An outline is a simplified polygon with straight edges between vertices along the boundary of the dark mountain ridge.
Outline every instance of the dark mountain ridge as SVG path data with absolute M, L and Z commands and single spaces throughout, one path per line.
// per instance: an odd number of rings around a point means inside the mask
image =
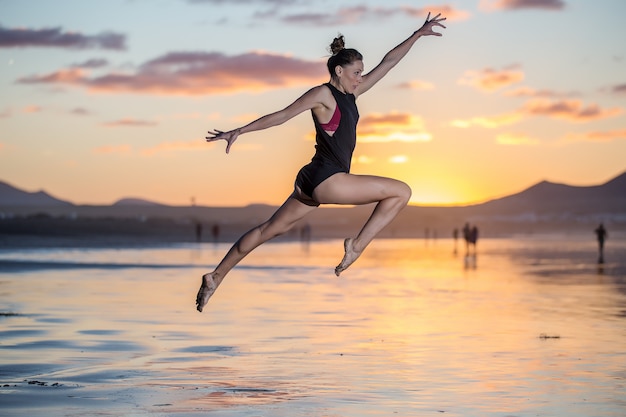
M 549 211 L 574 212 L 623 212 L 626 208 L 626 171 L 606 183 L 593 186 L 574 186 L 543 181 L 534 185 L 519 193 L 493 200 L 473 206 L 489 213 L 501 212 L 518 213 L 531 211 L 538 213 Z
M 58 199 L 54 197 L 42 190 L 35 192 L 28 192 L 20 190 L 4 182 L 0 181 L 0 206 L 67 206 L 72 205 L 72 203 Z
M 196 225 L 201 224 L 207 229 L 218 224 L 221 229 L 220 239 L 230 241 L 254 226 L 268 219 L 275 210 L 275 206 L 255 204 L 238 207 L 170 206 L 136 198 L 119 200 L 110 206 L 76 205 L 55 198 L 42 191 L 35 193 L 27 193 L 0 182 L 0 235 L 29 234 L 35 236 L 47 236 L 53 234 L 75 234 L 91 238 L 123 234 L 161 239 L 189 239 Z M 610 226 L 611 233 L 622 231 L 626 233 L 626 171 L 606 183 L 593 186 L 573 186 L 542 181 L 516 194 L 478 204 L 464 206 L 438 207 L 410 205 L 381 233 L 380 237 L 419 237 L 438 233 L 442 237 L 450 236 L 452 231 L 467 223 L 478 225 L 482 236 L 498 236 L 522 233 L 582 232 L 587 234 L 601 222 Z M 300 224 L 310 224 L 316 238 L 344 237 L 358 230 L 371 214 L 373 205 L 351 207 L 325 206 L 311 213 Z

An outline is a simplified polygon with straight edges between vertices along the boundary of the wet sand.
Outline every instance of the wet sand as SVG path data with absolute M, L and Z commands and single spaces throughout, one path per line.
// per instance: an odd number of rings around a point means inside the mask
M 418 239 L 376 241 L 352 267 L 336 278 L 333 270 L 343 253 L 342 240 L 314 242 L 307 246 L 294 242 L 262 246 L 228 277 L 202 313 L 196 312 L 194 302 L 201 275 L 220 258 L 229 245 L 181 244 L 142 248 L 44 249 L 0 250 L 0 410 L 10 416 L 267 416 L 598 416 L 623 416 L 626 412 L 623 390 L 626 377 L 626 239 L 607 241 L 606 263 L 598 266 L 594 242 L 567 236 L 529 239 L 485 239 L 479 243 L 477 257 L 465 257 L 460 241 L 455 255 L 452 240 L 425 241 Z

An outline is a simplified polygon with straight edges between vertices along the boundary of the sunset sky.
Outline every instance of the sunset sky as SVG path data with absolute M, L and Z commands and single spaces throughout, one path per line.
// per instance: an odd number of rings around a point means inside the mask
M 420 38 L 407 57 L 370 91 L 359 98 L 359 140 L 353 161 L 353 173 L 390 176 L 407 182 L 413 190 L 412 205 L 467 204 L 516 193 L 542 180 L 577 185 L 601 184 L 626 170 L 626 0 L 547 0 L 400 1 L 258 0 L 0 0 L 0 180 L 30 192 L 44 189 L 56 197 L 80 204 L 109 204 L 123 197 L 136 197 L 173 205 L 241 206 L 253 203 L 280 204 L 291 193 L 296 173 L 313 156 L 314 136 L 310 113 L 303 113 L 280 127 L 241 136 L 226 156 L 224 143 L 205 143 L 207 129 L 231 130 L 267 113 L 282 109 L 313 86 L 327 81 L 327 46 L 339 32 L 364 55 L 365 72 L 375 66 L 387 52 L 420 27 L 429 11 L 447 16 L 442 37 Z

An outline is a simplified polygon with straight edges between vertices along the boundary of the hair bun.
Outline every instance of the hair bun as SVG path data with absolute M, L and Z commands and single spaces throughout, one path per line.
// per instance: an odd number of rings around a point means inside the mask
M 334 39 L 329 48 L 331 53 L 335 55 L 345 48 L 344 36 L 340 34 L 335 38 Z

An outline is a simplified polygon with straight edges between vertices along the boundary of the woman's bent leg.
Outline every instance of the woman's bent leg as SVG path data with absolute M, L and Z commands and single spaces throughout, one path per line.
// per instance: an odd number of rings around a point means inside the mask
M 307 205 L 299 201 L 292 195 L 285 202 L 274 214 L 269 220 L 245 233 L 239 239 L 231 248 L 213 272 L 203 275 L 202 279 L 202 283 L 196 299 L 197 310 L 201 312 L 203 308 L 225 277 L 227 273 L 254 249 L 263 243 L 290 230 L 297 222 L 316 207 Z
M 408 185 L 400 181 L 388 178 L 373 176 L 366 176 L 346 174 L 335 174 L 317 187 L 314 193 L 315 199 L 321 203 L 346 204 L 354 204 L 358 205 L 378 202 L 373 212 L 356 237 L 344 240 L 345 256 L 335 270 L 337 276 L 354 262 L 377 234 L 394 219 L 401 209 L 405 207 L 411 197 L 411 190 Z

